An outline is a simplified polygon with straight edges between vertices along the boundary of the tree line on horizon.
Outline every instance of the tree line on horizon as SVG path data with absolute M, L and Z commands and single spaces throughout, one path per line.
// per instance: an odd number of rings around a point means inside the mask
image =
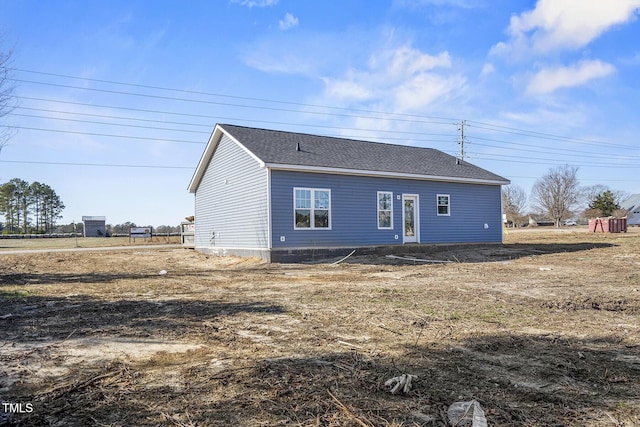
M 5 221 L 3 229 L 4 234 L 50 233 L 56 227 L 56 221 L 60 219 L 65 206 L 61 199 L 49 185 L 35 181 L 31 183 L 19 178 L 14 178 L 0 186 L 0 214 L 4 215 Z
M 106 224 L 106 233 L 104 237 L 129 235 L 131 228 L 141 227 L 146 228 L 152 228 L 154 234 L 179 233 L 181 229 L 179 225 L 174 226 L 168 225 L 153 226 L 149 225 L 140 226 L 133 222 L 128 221 L 121 224 Z M 51 233 L 70 234 L 76 233 L 80 236 L 84 235 L 84 225 L 82 221 L 78 222 L 74 222 L 67 224 L 62 224 L 56 225 Z
M 623 191 L 614 191 L 604 185 L 581 186 L 577 177 L 578 167 L 566 165 L 550 169 L 547 173 L 534 182 L 529 199 L 521 187 L 511 185 L 503 187 L 502 194 L 503 213 L 506 217 L 507 224 L 517 227 L 527 225 L 531 215 L 539 215 L 553 222 L 556 226 L 560 226 L 565 219 L 580 219 L 584 221 L 592 218 L 613 216 L 620 217 L 626 216 L 627 212 L 621 209 L 621 205 L 630 195 Z
M 161 234 L 172 233 L 176 233 L 180 232 L 180 226 L 162 225 L 158 226 L 144 225 L 142 226 L 138 225 L 134 222 L 127 221 L 127 222 L 120 224 L 114 224 L 116 225 L 108 224 L 106 226 L 106 230 L 108 234 L 112 235 L 116 234 L 120 235 L 125 234 L 129 234 L 130 229 L 138 227 L 147 228 L 152 228 L 154 234 L 158 233 Z

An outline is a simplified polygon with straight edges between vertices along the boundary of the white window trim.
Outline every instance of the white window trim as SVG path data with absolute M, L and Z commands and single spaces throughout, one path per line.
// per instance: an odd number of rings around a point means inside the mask
M 451 198 L 449 194 L 437 194 L 436 197 L 436 212 L 437 216 L 451 216 Z M 447 205 L 447 213 L 442 215 L 439 211 L 439 198 L 441 197 L 447 197 L 448 204 Z
M 377 207 L 376 214 L 376 218 L 377 226 L 378 230 L 393 230 L 394 228 L 393 216 L 394 212 L 393 199 L 393 192 L 389 191 L 377 191 L 376 202 Z M 380 212 L 385 210 L 380 209 L 380 194 L 390 194 L 391 196 L 390 223 L 390 227 L 381 227 L 379 217 L 380 219 Z
M 293 187 L 293 222 L 294 230 L 332 230 L 332 203 L 331 190 L 329 189 L 316 188 L 304 187 Z M 297 210 L 296 205 L 296 190 L 305 190 L 311 192 L 310 217 L 310 227 L 296 227 L 296 218 L 295 211 Z M 328 192 L 329 198 L 328 217 L 329 227 L 315 227 L 313 219 L 314 219 L 314 211 L 315 191 L 321 191 Z

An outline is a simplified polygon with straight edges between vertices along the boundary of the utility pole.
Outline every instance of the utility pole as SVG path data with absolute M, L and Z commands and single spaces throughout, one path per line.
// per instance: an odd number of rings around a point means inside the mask
M 460 127 L 459 129 L 461 133 L 460 136 L 460 140 L 459 145 L 460 143 L 460 160 L 464 160 L 464 127 L 466 122 L 467 121 L 463 120 L 460 123 Z

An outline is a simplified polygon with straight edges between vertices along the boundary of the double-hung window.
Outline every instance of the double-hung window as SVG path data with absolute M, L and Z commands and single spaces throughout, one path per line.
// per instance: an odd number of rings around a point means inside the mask
M 450 216 L 450 196 L 448 195 L 442 194 L 438 194 L 437 197 L 437 215 L 440 216 Z
M 377 209 L 378 225 L 378 229 L 393 229 L 393 193 L 389 192 L 377 191 Z
M 294 229 L 331 229 L 331 193 L 328 189 L 294 188 Z

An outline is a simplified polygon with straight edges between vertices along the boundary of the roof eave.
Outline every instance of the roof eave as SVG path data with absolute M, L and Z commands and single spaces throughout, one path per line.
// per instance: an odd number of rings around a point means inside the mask
M 310 166 L 290 164 L 264 163 L 264 167 L 274 170 L 294 171 L 316 173 L 365 176 L 404 179 L 447 182 L 469 183 L 488 185 L 509 185 L 510 181 L 506 179 L 487 179 L 429 175 L 382 171 L 339 168 L 316 166 Z

